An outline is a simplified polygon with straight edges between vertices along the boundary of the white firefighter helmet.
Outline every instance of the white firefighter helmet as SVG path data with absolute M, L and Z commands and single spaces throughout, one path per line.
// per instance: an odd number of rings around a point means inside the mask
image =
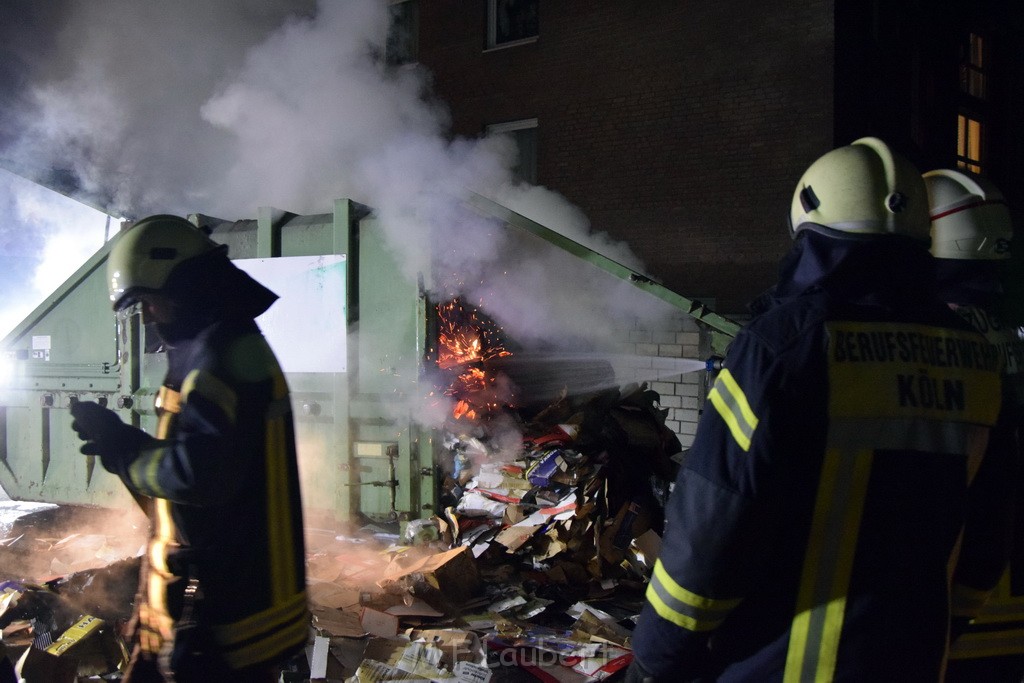
M 143 218 L 117 237 L 108 258 L 107 269 L 110 298 L 115 311 L 135 303 L 139 294 L 147 292 L 158 293 L 163 289 L 171 273 L 180 263 L 222 247 L 213 241 L 197 227 L 182 217 L 161 214 Z
M 989 180 L 976 175 L 952 169 L 940 169 L 927 172 L 923 176 L 929 196 L 931 219 L 931 252 L 936 258 L 975 260 L 1003 260 L 1010 258 L 1010 245 L 1013 234 L 1010 212 L 1003 195 Z
M 790 228 L 794 237 L 803 230 L 813 230 L 835 237 L 899 235 L 926 241 L 929 237 L 927 193 L 919 171 L 910 161 L 892 151 L 886 143 L 877 138 L 865 137 L 826 153 L 810 165 L 799 181 L 791 203 Z

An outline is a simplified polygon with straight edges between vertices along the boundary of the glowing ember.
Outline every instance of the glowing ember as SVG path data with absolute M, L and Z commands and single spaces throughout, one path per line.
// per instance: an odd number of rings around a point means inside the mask
M 474 362 L 485 361 L 496 357 L 512 355 L 502 347 L 494 338 L 495 332 L 491 327 L 480 320 L 475 310 L 467 310 L 457 299 L 445 304 L 438 305 L 439 323 L 439 334 L 438 365 L 443 369 Z
M 464 417 L 464 416 L 471 420 L 476 418 L 476 411 L 471 408 L 465 400 L 459 400 L 453 410 L 453 416 L 457 419 Z
M 487 360 L 512 355 L 497 339 L 497 329 L 479 318 L 475 310 L 466 309 L 458 299 L 437 306 L 439 324 L 438 343 L 438 366 L 442 369 L 459 368 L 459 373 L 443 393 L 456 399 L 453 415 L 457 420 L 463 418 L 474 420 L 482 416 L 485 412 L 498 409 L 507 404 L 511 398 L 510 393 L 485 366 Z

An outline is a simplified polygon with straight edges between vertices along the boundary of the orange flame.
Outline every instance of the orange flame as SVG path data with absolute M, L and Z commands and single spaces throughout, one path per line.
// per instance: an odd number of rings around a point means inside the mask
M 475 310 L 467 310 L 458 299 L 437 306 L 439 318 L 438 351 L 438 366 L 443 369 L 458 367 L 463 368 L 444 393 L 457 399 L 452 413 L 455 418 L 477 419 L 484 410 L 498 409 L 501 405 L 495 399 L 494 384 L 495 380 L 482 365 L 490 359 L 512 355 L 495 339 L 494 328 L 480 320 Z
M 465 400 L 459 400 L 456 404 L 453 410 L 453 416 L 457 419 L 464 417 L 464 416 L 471 420 L 476 418 L 476 411 L 471 408 Z
M 439 321 L 439 333 L 438 366 L 444 369 L 463 364 L 488 360 L 492 358 L 512 355 L 493 338 L 493 334 L 478 317 L 476 311 L 465 309 L 457 299 L 445 304 L 438 305 Z

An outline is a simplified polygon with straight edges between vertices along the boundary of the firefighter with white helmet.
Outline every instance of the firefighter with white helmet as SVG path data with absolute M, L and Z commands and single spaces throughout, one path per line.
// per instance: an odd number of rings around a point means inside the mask
M 938 259 L 961 261 L 1000 261 L 1009 259 L 1013 230 L 1008 206 L 1002 193 L 988 179 L 961 170 L 937 169 L 923 174 L 929 198 L 931 229 L 931 253 Z
M 941 298 L 988 339 L 1003 359 L 1005 374 L 1004 419 L 1011 424 L 1007 435 L 1017 438 L 991 441 L 990 448 L 1005 448 L 1016 454 L 1020 465 L 1020 427 L 1024 413 L 1024 346 L 1018 326 L 1000 316 L 1004 268 L 1010 259 L 1013 230 L 1009 208 L 1001 191 L 986 178 L 960 170 L 940 169 L 924 173 L 931 209 L 932 253 L 936 258 Z M 1011 543 L 1011 564 L 978 615 L 954 615 L 954 632 L 946 681 L 1021 681 L 1024 677 L 1024 522 L 1024 486 L 1020 475 L 1003 483 L 1014 486 L 1016 513 L 1007 511 L 1007 521 L 1018 520 L 1011 531 L 1011 525 L 992 528 L 988 543 Z M 968 543 L 963 552 L 973 552 Z M 979 482 L 987 490 L 991 484 Z
M 114 310 L 120 310 L 138 301 L 139 295 L 146 293 L 159 293 L 166 288 L 174 288 L 173 282 L 168 282 L 175 269 L 182 263 L 211 252 L 226 252 L 226 247 L 213 242 L 208 236 L 190 222 L 180 217 L 168 215 L 158 215 L 143 219 L 119 237 L 109 256 L 107 268 L 111 300 Z
M 108 285 L 114 311 L 124 311 L 138 303 L 167 348 L 167 371 L 157 399 L 158 425 L 153 437 L 123 421 L 117 413 L 92 401 L 72 404 L 73 427 L 83 441 L 82 453 L 99 456 L 104 468 L 120 477 L 125 486 L 146 506 L 154 527 L 142 568 L 134 650 L 124 680 L 132 683 L 213 681 L 241 683 L 278 681 L 280 664 L 304 648 L 308 632 L 302 516 L 293 424 L 287 384 L 277 361 L 254 320 L 278 297 L 231 263 L 226 250 L 185 219 L 167 214 L 144 218 L 116 238 L 108 258 Z
M 832 237 L 869 238 L 885 235 L 903 236 L 928 241 L 928 219 L 926 190 L 917 177 L 918 171 L 904 157 L 894 154 L 885 143 L 876 138 L 863 138 L 848 146 L 835 149 L 817 160 L 806 170 L 799 182 L 791 203 L 790 226 L 794 236 L 805 230 L 817 231 Z
M 789 221 L 794 244 L 781 263 L 778 282 L 731 345 L 708 397 L 694 440 L 666 507 L 665 534 L 633 640 L 634 658 L 627 681 L 939 680 L 945 656 L 950 602 L 966 591 L 949 589 L 948 570 L 969 511 L 967 467 L 1000 470 L 1007 462 L 985 458 L 978 445 L 997 422 L 1001 385 L 998 362 L 980 336 L 938 299 L 929 242 L 927 193 L 918 168 L 877 138 L 864 138 L 826 153 L 807 168 L 794 191 Z M 978 556 L 978 564 L 997 565 L 1002 558 Z M 992 586 L 966 585 L 974 596 Z

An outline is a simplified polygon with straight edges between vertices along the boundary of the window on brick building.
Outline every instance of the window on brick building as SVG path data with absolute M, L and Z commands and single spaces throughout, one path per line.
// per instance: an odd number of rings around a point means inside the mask
M 988 71 L 988 43 L 981 34 L 972 32 L 966 35 L 962 43 L 959 75 L 960 85 L 960 110 L 958 116 L 957 139 L 957 167 L 980 174 L 985 170 L 987 140 L 985 139 L 987 114 L 989 106 L 988 99 L 989 76 Z
M 540 0 L 488 0 L 487 48 L 506 47 L 535 41 L 539 34 L 538 6 Z
M 983 135 L 984 127 L 982 122 L 967 115 L 959 114 L 958 119 L 957 162 L 958 167 L 980 175 L 983 171 Z
M 389 23 L 385 49 L 385 57 L 388 64 L 394 66 L 416 62 L 418 58 L 418 45 L 419 23 L 418 0 L 392 0 L 389 6 Z
M 964 46 L 960 67 L 960 90 L 972 97 L 984 100 L 987 96 L 986 89 L 986 70 L 987 64 L 986 53 L 986 42 L 980 34 L 970 33 Z
M 514 179 L 522 182 L 537 184 L 537 118 L 488 125 L 485 132 L 489 135 L 508 135 L 514 142 L 518 152 L 517 163 L 512 169 Z

